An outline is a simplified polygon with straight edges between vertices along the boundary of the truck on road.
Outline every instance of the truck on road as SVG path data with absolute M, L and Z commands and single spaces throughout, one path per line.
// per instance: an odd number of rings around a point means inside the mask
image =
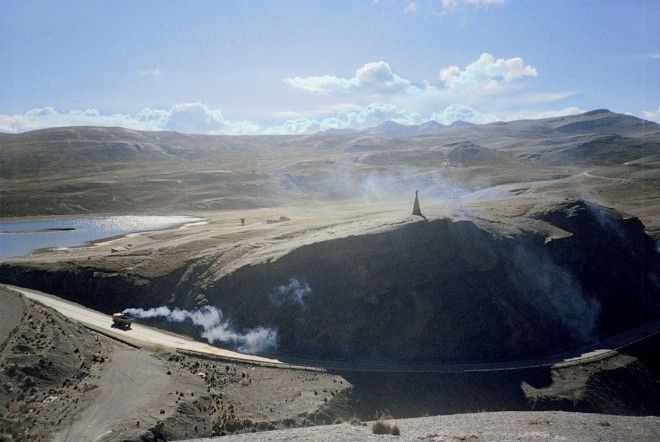
M 113 323 L 113 327 L 118 328 L 126 329 L 126 330 L 130 329 L 133 319 L 130 315 L 123 313 L 114 313 L 112 316 Z

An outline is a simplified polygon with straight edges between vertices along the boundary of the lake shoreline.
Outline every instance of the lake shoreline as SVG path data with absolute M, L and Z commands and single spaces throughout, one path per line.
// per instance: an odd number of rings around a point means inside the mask
M 134 234 L 159 231 L 174 228 L 179 228 L 188 224 L 203 221 L 203 218 L 187 215 L 164 216 L 160 215 L 129 215 L 107 216 L 90 215 L 79 217 L 58 216 L 45 218 L 41 217 L 35 218 L 29 217 L 10 220 L 0 218 L 0 241 L 3 245 L 0 257 L 0 262 L 12 259 L 28 257 L 40 253 L 59 250 L 64 251 L 77 248 L 106 244 Z M 46 224 L 45 227 L 23 228 L 12 230 L 6 227 L 24 223 L 29 224 Z M 51 223 L 63 223 L 67 221 L 71 222 L 59 226 L 46 226 Z M 61 235 L 72 234 L 68 238 Z M 38 235 L 45 235 L 39 239 Z

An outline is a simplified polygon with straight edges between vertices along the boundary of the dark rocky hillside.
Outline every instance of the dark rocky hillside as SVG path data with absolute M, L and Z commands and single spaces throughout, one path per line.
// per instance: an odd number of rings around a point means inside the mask
M 488 361 L 526 357 L 555 352 L 599 336 L 605 336 L 657 317 L 660 312 L 660 257 L 654 243 L 639 220 L 582 200 L 560 204 L 538 206 L 508 227 L 477 219 L 456 220 L 440 219 L 410 223 L 378 233 L 359 235 L 300 246 L 274 260 L 240 268 L 209 284 L 202 276 L 209 264 L 192 261 L 161 277 L 147 278 L 125 272 L 110 272 L 63 263 L 48 266 L 5 264 L 0 267 L 0 280 L 65 296 L 80 303 L 107 312 L 135 306 L 150 307 L 166 304 L 187 309 L 207 303 L 220 308 L 240 330 L 261 325 L 278 329 L 280 354 L 295 357 L 401 362 Z

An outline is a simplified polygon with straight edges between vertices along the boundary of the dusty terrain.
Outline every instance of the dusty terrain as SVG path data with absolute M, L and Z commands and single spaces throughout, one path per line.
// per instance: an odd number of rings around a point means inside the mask
M 6 217 L 101 213 L 173 213 L 200 217 L 201 222 L 154 232 L 138 233 L 66 250 L 44 250 L 0 263 L 0 282 L 44 291 L 107 314 L 128 308 L 217 309 L 223 321 L 208 329 L 201 324 L 147 316 L 138 321 L 191 337 L 168 335 L 173 349 L 154 348 L 146 328 L 134 328 L 146 339 L 128 346 L 73 323 L 30 300 L 3 295 L 2 310 L 7 312 L 0 326 L 3 389 L 2 431 L 15 437 L 49 438 L 188 438 L 392 416 L 396 418 L 506 410 L 559 410 L 642 416 L 659 414 L 657 320 L 660 314 L 660 126 L 603 110 L 570 117 L 445 128 L 427 132 L 388 125 L 365 132 L 301 136 L 219 137 L 130 131 L 118 128 L 63 128 L 4 136 L 0 141 L 0 215 Z M 657 419 L 636 420 L 606 416 L 608 426 L 588 414 L 478 415 L 425 421 L 401 421 L 402 437 L 471 438 L 504 439 L 522 435 L 541 438 L 562 437 L 575 430 L 595 439 L 635 433 L 641 440 L 657 434 Z M 314 371 L 285 369 L 218 359 L 238 349 L 237 340 L 260 328 L 277 334 L 272 346 L 250 348 L 265 358 L 315 367 Z M 413 369 L 430 365 L 496 364 L 497 370 L 428 372 Z M 342 425 L 333 427 L 338 437 L 369 436 L 371 427 Z M 204 357 L 176 352 L 178 343 L 207 350 L 210 338 L 220 347 Z M 611 340 L 645 324 L 648 337 L 637 336 L 619 347 Z M 598 357 L 563 366 L 566 355 L 593 351 Z M 419 190 L 424 218 L 410 216 L 415 188 Z M 57 372 L 33 384 L 33 372 L 46 372 L 51 359 Z M 306 433 L 277 433 L 288 437 L 319 438 L 322 428 Z M 127 407 L 121 397 L 136 389 L 143 393 Z M 508 434 L 501 426 L 511 418 L 519 424 Z M 36 418 L 22 421 L 16 417 L 32 408 Z M 64 333 L 77 339 L 52 340 Z
M 332 422 L 339 413 L 332 408 L 334 396 L 349 387 L 341 377 L 319 371 L 284 370 L 197 358 L 161 350 L 156 347 L 137 348 L 107 338 L 63 317 L 54 311 L 4 289 L 0 294 L 2 306 L 17 299 L 27 307 L 0 348 L 2 391 L 0 395 L 0 434 L 4 440 L 76 440 L 177 439 L 263 429 L 282 428 L 301 424 L 304 418 L 314 422 Z M 10 319 L 9 310 L 2 310 L 3 322 Z
M 136 348 L 105 337 L 63 318 L 56 312 L 10 292 L 2 291 L 3 306 L 10 298 L 25 303 L 29 310 L 15 322 L 16 326 L 0 349 L 3 388 L 2 429 L 5 438 L 40 440 L 72 440 L 179 439 L 341 422 L 357 422 L 385 415 L 398 417 L 509 409 L 555 409 L 622 414 L 657 415 L 657 338 L 642 341 L 602 357 L 588 357 L 579 363 L 561 363 L 549 368 L 495 370 L 490 372 L 446 373 L 385 373 L 288 369 L 218 360 L 216 355 L 193 357 L 167 351 L 152 345 Z M 300 436 L 305 438 L 337 433 L 336 437 L 367 436 L 371 428 L 335 426 L 320 433 L 311 431 Z M 570 431 L 577 416 L 555 419 L 544 416 L 538 419 L 548 431 Z M 610 431 L 622 431 L 622 426 L 634 422 L 641 437 L 657 428 L 656 421 L 628 421 L 615 417 Z M 453 427 L 478 434 L 482 430 L 473 423 L 462 427 L 464 419 Z M 510 417 L 493 418 L 495 423 Z M 595 424 L 585 417 L 589 428 Z M 27 411 L 28 419 L 19 418 Z M 33 334 L 34 326 L 41 332 Z
M 565 440 L 597 441 L 604 440 L 617 440 L 656 441 L 660 435 L 660 419 L 656 417 L 633 417 L 555 412 L 501 412 L 499 413 L 480 413 L 460 415 L 427 417 L 408 419 L 386 420 L 386 422 L 399 428 L 401 436 L 376 435 L 371 431 L 372 423 L 358 424 L 344 424 L 274 431 L 233 437 L 232 440 L 243 441 L 280 441 L 303 440 L 308 441 L 345 440 L 357 440 L 454 441 L 502 441 L 523 440 L 532 441 Z
M 300 136 L 207 136 L 160 132 L 142 132 L 116 128 L 58 128 L 4 136 L 0 141 L 0 216 L 94 213 L 165 213 L 305 205 L 324 200 L 358 199 L 379 201 L 394 195 L 408 199 L 417 186 L 427 203 L 432 195 L 442 200 L 464 198 L 469 193 L 482 190 L 481 197 L 545 193 L 591 199 L 639 216 L 651 232 L 658 231 L 658 167 L 660 155 L 660 127 L 656 124 L 625 115 L 599 110 L 576 116 L 441 128 L 436 131 L 407 134 L 401 131 L 371 131 L 343 134 L 322 133 Z

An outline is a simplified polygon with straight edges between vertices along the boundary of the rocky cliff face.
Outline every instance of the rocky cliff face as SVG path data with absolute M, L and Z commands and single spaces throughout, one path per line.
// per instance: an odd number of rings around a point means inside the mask
M 75 267 L 41 269 L 0 265 L 0 280 L 55 293 L 107 312 L 133 306 L 151 307 L 166 304 L 187 309 L 206 302 L 221 309 L 237 328 L 260 326 L 277 328 L 279 337 L 278 353 L 291 356 L 330 359 L 405 361 L 490 361 L 547 353 L 654 318 L 660 314 L 660 258 L 654 241 L 645 234 L 642 223 L 591 203 L 577 201 L 530 211 L 517 228 L 504 230 L 491 223 L 474 220 L 453 221 L 445 219 L 407 224 L 384 232 L 320 242 L 297 248 L 276 260 L 238 269 L 205 288 L 191 288 L 190 272 L 181 284 L 185 267 L 159 279 L 151 280 L 124 274 L 105 274 Z M 547 225 L 560 234 L 549 235 L 533 225 Z
M 281 351 L 310 357 L 402 361 L 493 360 L 547 352 L 643 321 L 658 314 L 659 289 L 657 281 L 660 260 L 653 241 L 644 232 L 642 224 L 637 219 L 625 219 L 612 212 L 584 202 L 576 202 L 531 215 L 567 231 L 563 238 L 549 241 L 535 231 L 523 229 L 504 237 L 474 222 L 441 220 L 409 224 L 392 231 L 313 244 L 296 250 L 274 262 L 243 268 L 218 281 L 207 296 L 212 303 L 221 307 L 241 324 L 265 324 L 279 328 Z

